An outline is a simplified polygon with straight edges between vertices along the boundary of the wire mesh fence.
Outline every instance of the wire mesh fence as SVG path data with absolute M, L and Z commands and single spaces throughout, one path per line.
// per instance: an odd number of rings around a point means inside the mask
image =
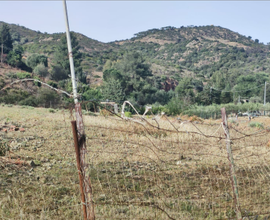
M 85 129 L 88 149 L 87 154 L 88 172 L 90 176 L 93 190 L 93 198 L 95 205 L 95 214 L 98 219 L 237 219 L 237 214 L 235 197 L 232 185 L 231 165 L 226 148 L 224 131 L 221 123 L 207 124 L 197 118 L 190 121 L 170 120 L 165 115 L 157 117 L 150 116 L 134 118 L 122 118 L 112 114 L 108 110 L 108 114 L 103 117 L 84 116 Z M 235 159 L 235 168 L 241 213 L 242 217 L 248 217 L 255 216 L 266 217 L 270 210 L 269 203 L 269 192 L 268 188 L 269 174 L 268 148 L 269 132 L 264 128 L 256 128 L 251 131 L 246 127 L 230 124 L 232 152 Z
M 244 131 L 249 130 L 248 127 L 243 127 L 239 129 L 232 127 L 232 138 L 234 139 L 232 143 L 232 152 L 234 156 L 234 159 L 236 171 L 236 176 L 238 184 L 239 200 L 241 206 L 241 210 L 244 216 L 256 215 L 263 214 L 268 214 L 270 211 L 269 198 L 270 200 L 269 189 L 269 185 L 270 181 L 269 177 L 270 171 L 269 167 L 270 163 L 269 132 L 268 128 L 264 129 L 262 128 L 255 131 Z
M 152 115 L 150 110 L 145 117 L 137 116 L 129 118 L 116 115 L 99 105 L 102 115 L 95 114 L 83 110 L 87 151 L 85 155 L 86 173 L 90 176 L 96 219 L 237 219 L 237 212 L 234 191 L 232 185 L 231 163 L 228 157 L 225 132 L 220 120 L 202 120 L 198 117 L 193 117 L 186 120 L 159 115 Z M 1 204 L 0 219 L 82 219 L 81 211 L 84 204 L 80 200 L 78 173 L 76 166 L 74 148 L 70 122 L 73 118 L 72 110 L 52 113 L 44 109 L 30 109 L 13 107 L 14 116 L 4 112 L 6 118 L 1 118 L 1 124 L 14 128 L 8 125 L 13 124 L 19 127 L 23 125 L 25 132 L 16 131 L 0 132 L 1 149 L 10 148 L 5 157 L 0 156 L 0 184 Z M 269 163 L 270 139 L 269 128 L 259 123 L 244 121 L 240 117 L 236 120 L 229 120 L 230 144 L 234 161 L 235 175 L 237 182 L 238 197 L 242 219 L 267 219 L 270 215 L 269 187 L 270 175 Z M 6 107 L 3 111 L 9 112 L 10 108 Z M 26 160 L 27 166 L 23 164 Z
M 75 159 L 75 155 L 70 120 L 70 112 L 66 110 L 60 110 L 53 113 L 46 109 L 42 108 L 36 109 L 28 107 L 16 106 L 1 106 L 0 127 L 0 219 L 76 219 L 81 220 L 81 208 L 80 195 L 78 185 L 78 178 Z

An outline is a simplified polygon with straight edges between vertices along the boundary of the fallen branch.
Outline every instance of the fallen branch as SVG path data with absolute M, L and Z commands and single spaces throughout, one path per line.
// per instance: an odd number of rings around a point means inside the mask
M 59 89 L 57 89 L 53 87 L 48 84 L 36 79 L 23 79 L 21 80 L 17 80 L 11 83 L 0 90 L 1 91 L 2 91 L 10 87 L 14 84 L 20 83 L 22 82 L 33 81 L 41 83 L 41 84 L 46 86 L 53 90 L 57 91 L 58 92 L 63 93 L 72 98 L 74 96 L 70 94 L 63 90 Z

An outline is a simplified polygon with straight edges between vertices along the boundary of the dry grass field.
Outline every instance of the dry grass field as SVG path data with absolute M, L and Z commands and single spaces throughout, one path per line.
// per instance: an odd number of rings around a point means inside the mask
M 92 116 L 86 115 L 84 119 L 88 151 L 87 155 L 88 173 L 90 175 L 94 198 L 96 219 L 232 219 L 236 218 L 230 171 L 230 166 L 227 156 L 224 132 L 221 126 L 221 120 L 210 120 L 200 121 L 181 117 L 182 121 L 172 118 L 164 117 L 154 120 L 148 115 L 145 121 L 139 120 L 135 121 L 125 120 L 115 116 Z M 48 109 L 13 106 L 0 106 L 0 126 L 10 129 L 6 132 L 2 129 L 0 133 L 0 169 L 0 219 L 82 219 L 79 186 L 71 128 L 71 116 L 68 110 L 57 110 L 53 112 Z M 267 219 L 270 211 L 270 193 L 269 189 L 270 177 L 270 148 L 269 144 L 270 136 L 268 132 L 269 117 L 259 117 L 249 122 L 247 118 L 239 117 L 237 121 L 229 118 L 232 151 L 235 159 L 235 167 L 238 184 L 239 198 L 242 215 L 250 219 Z M 12 125 L 24 128 L 26 131 L 12 131 Z

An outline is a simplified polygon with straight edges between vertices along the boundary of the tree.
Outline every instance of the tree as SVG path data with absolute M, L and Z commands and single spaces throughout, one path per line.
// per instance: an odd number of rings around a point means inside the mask
M 42 77 L 46 77 L 48 74 L 48 70 L 43 63 L 39 63 L 41 64 L 38 64 L 35 68 L 33 72 L 34 73 Z
M 175 92 L 179 99 L 183 101 L 186 105 L 192 104 L 195 100 L 195 95 L 193 90 L 194 88 L 192 81 L 192 78 L 185 77 L 180 81 L 178 85 L 175 89 Z
M 227 85 L 224 90 L 224 91 L 221 92 L 220 98 L 220 102 L 223 104 L 229 103 L 233 101 L 233 95 L 231 91 L 231 88 L 228 83 Z
M 46 88 L 42 88 L 38 90 L 38 93 L 36 98 L 39 105 L 50 106 L 51 103 L 59 103 L 60 99 L 60 96 L 54 91 L 50 89 L 45 87 Z
M 86 101 L 93 100 L 100 100 L 102 99 L 102 95 L 100 87 L 96 87 L 98 88 L 93 89 L 95 88 L 90 88 L 82 94 L 83 100 L 88 100 Z
M 121 86 L 121 82 L 118 80 L 112 79 L 108 82 L 105 82 L 103 86 L 102 92 L 104 99 L 107 99 L 118 103 L 122 103 L 124 101 L 125 97 L 123 90 Z
M 126 83 L 125 93 L 128 94 L 134 91 L 141 91 L 141 90 L 145 83 L 146 78 L 153 75 L 152 74 L 150 69 L 150 65 L 145 63 L 145 60 L 140 53 L 136 52 L 128 52 L 124 54 L 123 59 L 119 62 L 115 64 L 114 68 L 118 70 L 120 70 L 119 71 L 123 77 L 123 79 Z
M 248 98 L 255 96 L 259 96 L 261 91 L 261 98 L 262 96 L 264 86 L 263 88 L 263 86 L 265 81 L 269 81 L 269 76 L 265 73 L 258 72 L 260 73 L 246 75 L 242 75 L 237 78 L 236 85 L 233 89 L 236 93 L 237 92 L 236 96 L 240 95 L 241 97 Z
M 232 93 L 230 92 L 226 92 L 222 91 L 220 96 L 220 100 L 221 104 L 225 104 L 229 103 L 233 101 Z
M 108 69 L 114 68 L 113 67 L 113 62 L 111 60 L 107 60 L 103 67 L 103 72 L 104 72 Z
M 67 79 L 71 73 L 70 72 L 70 67 L 68 53 L 67 42 L 66 37 L 67 36 L 63 35 L 60 40 L 60 43 L 56 49 L 52 66 L 53 71 L 52 72 L 52 78 L 56 80 L 58 80 Z M 79 51 L 80 47 L 75 34 L 76 33 L 72 32 L 70 34 L 71 38 L 72 52 L 74 62 L 75 72 L 78 77 L 79 81 L 85 81 L 86 83 L 86 76 L 84 80 L 84 73 L 82 73 L 82 67 L 80 66 L 81 62 L 82 55 Z M 55 72 L 56 69 L 61 71 L 61 76 L 59 79 L 57 72 Z
M 201 80 L 193 79 L 192 82 L 196 90 L 199 92 L 203 91 L 203 82 Z
M 169 114 L 174 115 L 180 114 L 185 108 L 186 106 L 184 105 L 183 101 L 176 97 L 173 97 L 168 103 L 166 106 L 166 108 L 169 110 Z
M 53 80 L 57 81 L 64 80 L 68 78 L 68 75 L 67 71 L 66 71 L 59 65 L 54 65 L 53 67 L 52 65 L 51 76 L 50 76 Z
M 37 53 L 33 54 L 27 57 L 26 64 L 34 70 L 36 66 L 37 67 L 39 64 L 43 64 L 46 67 L 48 67 L 48 63 L 47 58 L 45 55 L 35 54 Z
M 261 103 L 262 102 L 262 98 L 257 96 L 253 97 L 252 96 L 249 100 L 250 103 Z
M 12 42 L 12 38 L 10 34 L 10 29 L 7 24 L 3 24 L 0 30 L 0 46 L 4 45 L 3 46 L 3 52 L 4 54 L 8 54 L 11 50 L 12 52 L 13 47 Z
M 208 85 L 204 87 L 202 92 L 201 92 L 196 95 L 196 102 L 200 105 L 211 105 L 212 103 L 219 104 L 220 104 L 220 100 L 221 92 L 212 88 Z
M 223 78 L 223 74 L 219 72 L 215 72 L 212 76 L 211 81 L 212 81 L 213 87 L 217 88 L 215 89 L 223 90 L 225 87 L 225 81 L 226 83 L 224 76 Z
M 155 94 L 155 101 L 161 104 L 162 105 L 164 105 L 168 103 L 168 99 L 169 101 L 175 94 L 173 90 L 171 90 L 168 92 L 167 92 L 164 90 L 158 90 Z
M 15 43 L 15 42 L 19 43 L 20 41 L 20 34 L 18 32 L 14 32 L 11 36 L 13 42 Z
M 108 82 L 112 79 L 119 80 L 119 81 L 123 81 L 123 77 L 120 72 L 121 71 L 119 71 L 116 69 L 110 68 L 112 69 L 106 69 L 103 73 L 103 77 L 104 81 Z
M 82 67 L 78 68 L 77 69 L 76 75 L 78 79 L 81 83 L 82 83 L 86 84 L 87 80 L 86 73 L 82 71 Z
M 18 67 L 22 65 L 22 57 L 23 49 L 20 45 L 16 45 L 13 50 L 9 51 L 7 58 L 7 63 L 12 66 L 14 67 Z

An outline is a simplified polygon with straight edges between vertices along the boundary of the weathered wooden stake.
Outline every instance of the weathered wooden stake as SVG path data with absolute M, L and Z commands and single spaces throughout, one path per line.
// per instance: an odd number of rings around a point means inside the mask
M 81 199 L 83 206 L 83 208 L 84 220 L 87 220 L 87 214 L 85 202 L 85 198 L 83 186 L 83 178 L 81 166 L 80 159 L 80 150 L 78 141 L 77 130 L 76 121 L 71 121 L 73 134 L 74 143 L 76 155 L 77 166 L 79 177 L 80 185 Z
M 87 152 L 86 145 L 86 141 L 84 127 L 83 123 L 82 112 L 80 103 L 76 103 L 75 106 L 75 112 L 77 128 L 78 143 L 80 151 L 80 162 L 81 172 L 83 179 L 83 187 L 85 199 L 85 203 L 87 216 L 87 220 L 95 220 L 94 206 L 93 199 L 92 188 L 90 178 L 86 173 L 87 165 L 85 161 L 85 156 Z
M 221 108 L 222 121 L 222 125 L 225 132 L 226 140 L 226 145 L 228 156 L 228 158 L 230 162 L 230 170 L 232 185 L 233 192 L 234 196 L 235 206 L 236 210 L 237 220 L 242 220 L 242 218 L 240 206 L 238 192 L 236 175 L 235 174 L 235 168 L 232 151 L 230 143 L 230 137 L 227 120 L 225 108 Z

